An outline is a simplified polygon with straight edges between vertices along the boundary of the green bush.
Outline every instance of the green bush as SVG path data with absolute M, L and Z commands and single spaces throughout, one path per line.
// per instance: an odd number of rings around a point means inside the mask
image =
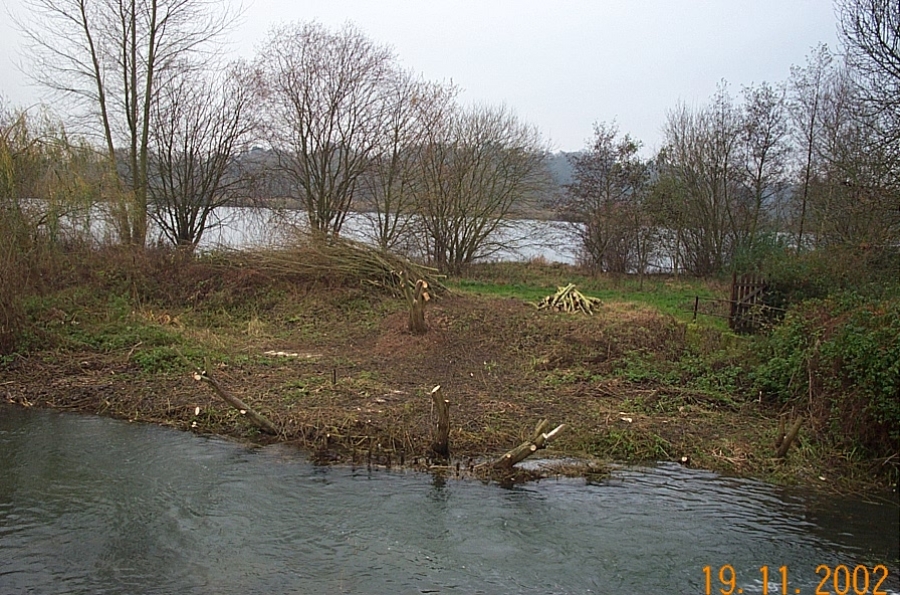
M 797 254 L 793 249 L 785 247 L 769 250 L 764 260 L 759 266 L 767 281 L 766 305 L 784 308 L 808 299 L 823 299 L 835 294 L 851 291 L 869 297 L 900 297 L 900 255 L 896 249 L 850 246 L 833 246 Z
M 820 435 L 835 444 L 853 448 L 860 447 L 877 456 L 888 456 L 897 452 L 900 439 L 900 300 L 867 298 L 854 293 L 844 293 L 825 299 L 808 300 L 791 309 L 767 340 L 765 361 L 752 373 L 757 387 L 768 398 L 797 407 L 812 418 L 813 425 Z

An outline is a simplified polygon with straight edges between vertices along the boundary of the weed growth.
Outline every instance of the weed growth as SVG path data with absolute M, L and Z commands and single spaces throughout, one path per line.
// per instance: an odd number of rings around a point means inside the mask
M 765 361 L 755 369 L 753 376 L 757 387 L 768 399 L 799 409 L 811 417 L 815 430 L 822 438 L 847 449 L 862 448 L 878 456 L 888 457 L 897 453 L 900 440 L 900 301 L 866 298 L 854 293 L 847 293 L 825 299 L 807 300 L 788 312 L 782 324 L 776 328 L 767 342 Z

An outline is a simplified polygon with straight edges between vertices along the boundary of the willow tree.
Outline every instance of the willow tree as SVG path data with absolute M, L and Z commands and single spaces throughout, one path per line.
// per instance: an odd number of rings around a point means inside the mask
M 796 228 L 797 243 L 796 247 L 798 254 L 804 247 L 804 235 L 807 231 L 809 206 L 820 163 L 820 148 L 822 137 L 822 112 L 826 94 L 834 71 L 832 64 L 833 57 L 825 44 L 820 44 L 809 54 L 805 67 L 792 66 L 790 79 L 788 85 L 789 90 L 788 107 L 793 125 L 792 129 L 795 143 L 801 156 L 798 163 L 800 188 L 798 194 L 799 201 Z
M 740 229 L 745 227 L 739 206 L 740 190 L 740 114 L 733 105 L 726 87 L 722 84 L 710 104 L 699 109 L 692 109 L 682 104 L 669 112 L 663 130 L 665 143 L 658 159 L 660 180 L 668 191 L 657 194 L 659 199 L 664 200 L 656 208 L 674 223 L 680 252 L 679 259 L 687 271 L 703 276 L 717 273 L 731 262 L 738 242 Z M 663 219 L 663 224 L 669 226 L 668 220 Z
M 32 60 L 31 73 L 36 81 L 67 99 L 73 100 L 90 128 L 102 138 L 108 159 L 119 185 L 118 199 L 113 206 L 116 229 L 122 243 L 144 246 L 147 234 L 148 172 L 153 106 L 161 89 L 168 83 L 173 68 L 180 67 L 189 56 L 214 51 L 212 43 L 231 23 L 234 15 L 227 0 L 26 0 L 28 15 L 20 15 L 18 21 L 29 42 Z
M 900 103 L 897 99 L 900 95 L 900 7 L 895 0 L 838 0 L 837 5 L 842 39 L 850 65 L 860 75 L 859 86 L 864 100 L 875 113 L 881 113 L 893 127 L 891 138 L 896 142 L 900 137 Z
M 366 206 L 371 210 L 372 238 L 377 245 L 385 250 L 408 248 L 415 222 L 416 201 L 422 181 L 419 164 L 425 153 L 424 138 L 434 117 L 447 109 L 452 103 L 458 91 L 454 86 L 424 81 L 407 72 L 400 72 L 394 82 L 390 84 L 387 109 L 383 111 L 384 124 L 381 139 L 374 152 L 366 172 L 361 179 L 361 188 Z
M 744 224 L 741 234 L 741 241 L 745 249 L 752 252 L 759 240 L 762 231 L 766 229 L 766 223 L 777 211 L 776 202 L 787 186 L 786 172 L 789 153 L 788 136 L 788 122 L 785 104 L 785 91 L 765 83 L 744 88 L 744 101 L 741 111 L 741 127 L 740 136 L 742 159 L 742 171 L 740 175 L 744 197 L 741 201 L 743 216 L 739 218 Z
M 873 241 L 896 251 L 900 238 L 900 130 L 900 13 L 900 4 L 895 0 L 837 0 L 841 36 L 860 106 L 858 118 L 864 137 L 860 147 L 861 167 L 855 167 L 864 174 L 848 180 L 857 201 L 869 206 L 881 223 L 882 237 Z
M 251 118 L 251 88 L 246 82 L 248 74 L 242 65 L 234 64 L 220 72 L 201 73 L 186 68 L 163 89 L 154 105 L 149 180 L 150 214 L 166 238 L 174 245 L 192 249 L 199 243 L 205 232 L 218 224 L 213 212 L 246 194 L 250 179 L 237 157 L 245 150 L 254 122 Z
M 517 205 L 535 197 L 546 185 L 545 151 L 538 131 L 518 118 L 505 107 L 478 106 L 464 111 L 449 103 L 433 115 L 422 138 L 422 155 L 418 162 L 419 172 L 416 203 L 419 229 L 417 235 L 430 261 L 442 271 L 457 272 L 477 259 L 488 257 L 509 246 L 504 234 Z
M 592 268 L 603 271 L 625 273 L 634 270 L 643 270 L 641 256 L 647 254 L 648 230 L 643 203 L 648 191 L 650 174 L 648 164 L 639 158 L 640 143 L 628 135 L 620 136 L 616 124 L 595 123 L 594 137 L 586 151 L 572 158 L 574 181 L 567 188 L 564 215 L 577 223 L 575 228 L 580 244 L 582 261 Z
M 306 212 L 311 230 L 321 237 L 338 237 L 359 189 L 360 182 L 383 141 L 387 112 L 394 98 L 397 67 L 393 53 L 387 48 L 374 43 L 350 24 L 337 31 L 332 31 L 317 23 L 301 23 L 275 28 L 256 58 L 267 139 L 276 156 L 278 171 Z

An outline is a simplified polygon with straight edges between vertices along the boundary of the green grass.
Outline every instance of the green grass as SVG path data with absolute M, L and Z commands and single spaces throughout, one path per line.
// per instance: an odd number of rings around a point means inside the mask
M 543 298 L 556 292 L 558 287 L 574 282 L 582 293 L 606 301 L 629 302 L 652 308 L 685 321 L 692 319 L 695 296 L 708 299 L 726 299 L 726 289 L 708 281 L 686 278 L 676 278 L 668 275 L 648 276 L 641 282 L 637 276 L 589 276 L 578 268 L 564 265 L 550 265 L 531 263 L 510 263 L 504 262 L 473 266 L 464 277 L 447 280 L 446 285 L 453 290 L 481 295 L 520 299 L 535 304 Z M 721 330 L 728 327 L 724 319 L 708 316 L 701 316 L 702 323 Z
M 469 279 L 460 279 L 445 282 L 450 289 L 474 294 L 508 298 L 514 298 L 536 303 L 545 296 L 555 292 L 556 288 L 546 288 L 519 284 L 511 285 L 504 285 Z
M 220 354 L 201 343 L 187 339 L 182 329 L 175 325 L 158 323 L 152 320 L 152 311 L 142 312 L 133 306 L 130 299 L 125 296 L 92 291 L 82 287 L 62 290 L 48 295 L 31 297 L 26 303 L 26 311 L 42 338 L 34 344 L 51 342 L 59 350 L 87 350 L 102 354 L 121 356 L 123 362 L 135 364 L 143 373 L 183 373 L 193 365 L 201 366 L 205 357 L 221 359 Z
M 673 452 L 672 446 L 667 440 L 656 434 L 625 429 L 609 428 L 606 432 L 597 434 L 594 439 L 582 446 L 583 450 L 593 456 L 597 456 L 615 460 L 632 461 L 649 461 L 668 460 L 672 458 Z

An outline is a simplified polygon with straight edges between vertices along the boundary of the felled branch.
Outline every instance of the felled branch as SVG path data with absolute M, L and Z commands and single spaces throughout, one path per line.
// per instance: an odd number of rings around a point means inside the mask
M 564 287 L 558 287 L 557 293 L 542 299 L 537 305 L 537 309 L 548 309 L 561 312 L 582 312 L 589 315 L 593 315 L 593 307 L 601 304 L 601 301 L 597 298 L 585 296 L 578 291 L 575 285 L 571 283 Z
M 494 463 L 494 468 L 510 470 L 515 465 L 534 453 L 538 450 L 542 449 L 565 428 L 565 424 L 561 424 L 549 432 L 545 432 L 550 425 L 549 420 L 543 419 L 537 425 L 531 439 L 519 445 L 505 454 Z
M 246 415 L 254 425 L 266 432 L 275 435 L 279 433 L 277 428 L 273 423 L 250 407 L 242 401 L 229 393 L 214 379 L 210 376 L 206 370 L 202 370 L 194 373 L 194 379 L 208 383 L 221 398 L 236 409 L 243 415 Z

